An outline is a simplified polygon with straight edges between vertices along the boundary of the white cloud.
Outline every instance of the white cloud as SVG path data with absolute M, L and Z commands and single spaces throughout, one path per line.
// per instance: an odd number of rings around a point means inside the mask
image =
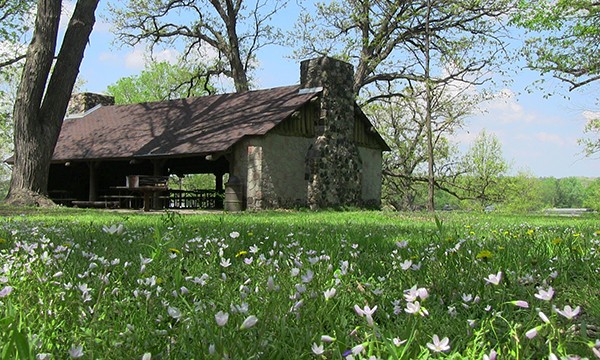
M 449 137 L 452 142 L 457 144 L 460 145 L 468 146 L 472 144 L 477 136 L 477 133 L 468 131 L 463 131 L 465 132 L 457 132 L 453 134 Z
M 142 49 L 136 46 L 130 53 L 125 54 L 124 61 L 126 67 L 132 69 L 142 70 L 145 66 L 146 60 L 145 61 L 146 56 L 146 52 Z
M 114 62 L 118 61 L 119 58 L 115 53 L 111 52 L 101 52 L 99 56 L 99 61 L 104 62 Z
M 527 142 L 532 140 L 532 139 L 531 135 L 524 133 L 517 133 L 514 137 L 515 140 L 518 141 Z
M 520 122 L 531 123 L 537 120 L 533 114 L 526 112 L 522 105 L 518 101 L 516 94 L 511 89 L 503 89 L 494 96 L 494 98 L 482 104 L 482 108 L 486 113 L 485 117 L 495 122 L 499 122 L 505 124 Z
M 139 70 L 144 69 L 147 64 L 153 60 L 161 62 L 166 61 L 173 64 L 177 62 L 180 55 L 178 51 L 174 49 L 165 49 L 161 51 L 151 54 L 148 50 L 141 46 L 136 46 L 129 53 L 125 54 L 124 59 L 125 66 L 130 69 Z
M 180 54 L 177 50 L 173 49 L 166 49 L 154 54 L 153 55 L 154 60 L 161 62 L 165 61 L 174 64 L 178 62 L 180 55 Z
M 582 114 L 582 115 L 586 120 L 587 122 L 591 122 L 589 121 L 600 119 L 600 112 L 588 111 L 584 111 Z
M 543 143 L 548 143 L 561 147 L 563 147 L 567 145 L 568 141 L 559 135 L 545 132 L 539 132 L 535 134 L 535 138 L 539 141 Z

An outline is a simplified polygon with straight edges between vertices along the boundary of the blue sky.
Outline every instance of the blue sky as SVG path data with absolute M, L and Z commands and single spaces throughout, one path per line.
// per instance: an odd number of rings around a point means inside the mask
M 600 84 L 594 84 L 569 94 L 565 85 L 551 79 L 546 82 L 544 91 L 528 92 L 527 87 L 540 76 L 536 73 L 525 70 L 515 73 L 511 87 L 498 88 L 498 93 L 503 94 L 497 99 L 482 105 L 487 112 L 467 118 L 465 127 L 453 137 L 461 149 L 466 149 L 478 133 L 483 129 L 496 135 L 502 143 L 504 156 L 513 165 L 513 172 L 526 171 L 540 177 L 562 177 L 575 176 L 600 177 L 600 159 L 583 158 L 577 139 L 582 136 L 587 116 L 595 110 L 599 111 L 597 96 Z M 91 37 L 79 75 L 85 82 L 82 91 L 101 92 L 121 77 L 139 73 L 144 67 L 146 53 L 143 47 L 134 48 L 128 47 L 118 48 L 110 44 L 115 39 L 110 31 L 110 25 L 100 15 Z M 275 46 L 263 49 L 258 55 L 259 61 L 258 71 L 254 75 L 256 88 L 266 88 L 299 83 L 299 63 L 290 59 L 293 49 Z M 176 60 L 177 50 L 166 50 L 157 57 L 163 60 Z M 291 25 L 295 19 L 292 9 L 287 9 L 290 14 L 286 17 Z M 101 2 L 100 13 L 104 11 L 105 2 Z M 543 93 L 556 93 L 546 99 Z

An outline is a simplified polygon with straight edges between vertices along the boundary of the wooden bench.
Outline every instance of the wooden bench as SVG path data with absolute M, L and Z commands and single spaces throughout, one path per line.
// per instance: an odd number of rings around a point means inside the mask
M 117 201 L 79 201 L 75 200 L 77 201 L 72 201 L 72 205 L 75 207 L 84 208 L 119 208 L 119 202 Z
M 143 200 L 142 196 L 138 195 L 122 195 L 106 195 L 99 197 L 103 200 L 109 202 L 118 203 L 120 208 L 126 208 L 131 209 L 136 207 L 140 208 Z

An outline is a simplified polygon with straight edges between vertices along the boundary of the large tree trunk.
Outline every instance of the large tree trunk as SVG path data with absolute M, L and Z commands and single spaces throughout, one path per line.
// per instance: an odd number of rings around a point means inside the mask
M 237 94 L 249 91 L 249 83 L 245 68 L 241 57 L 239 39 L 237 32 L 237 25 L 239 9 L 242 1 L 234 3 L 230 0 L 226 1 L 226 13 L 221 13 L 222 18 L 225 23 L 228 37 L 228 60 L 231 68 L 231 72 Z
M 61 9 L 61 0 L 39 0 L 33 39 L 28 48 L 26 60 L 13 111 L 15 127 L 14 133 L 15 155 L 10 187 L 6 202 L 15 205 L 36 205 L 40 206 L 53 204 L 46 198 L 49 168 L 52 156 L 70 97 L 83 57 L 84 50 L 95 21 L 94 14 L 99 0 L 78 0 L 72 17 L 70 21 L 56 62 L 48 83 L 56 46 Z

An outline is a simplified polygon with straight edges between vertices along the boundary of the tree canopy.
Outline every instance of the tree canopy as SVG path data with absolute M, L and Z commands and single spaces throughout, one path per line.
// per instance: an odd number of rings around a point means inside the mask
M 406 160 L 422 158 L 418 155 L 405 154 L 405 150 L 416 151 L 424 147 L 428 166 L 429 200 L 428 209 L 433 210 L 436 170 L 435 157 L 441 155 L 435 144 L 459 125 L 465 113 L 465 101 L 447 101 L 472 87 L 481 85 L 490 79 L 489 72 L 501 63 L 500 58 L 506 56 L 503 39 L 506 34 L 503 27 L 502 17 L 513 9 L 513 2 L 509 0 L 497 1 L 470 1 L 420 0 L 404 2 L 359 0 L 337 0 L 317 4 L 316 15 L 305 13 L 295 27 L 302 36 L 297 38 L 299 45 L 298 56 L 303 57 L 318 54 L 336 55 L 355 64 L 354 91 L 363 103 L 384 102 L 388 99 L 409 97 L 413 99 L 417 116 L 408 115 L 409 121 L 415 123 L 414 132 L 403 132 L 416 136 L 412 139 L 421 143 L 417 146 L 400 147 L 398 154 L 403 153 Z M 410 161 L 402 170 L 387 168 L 386 174 L 397 177 L 391 184 L 402 178 L 404 183 L 401 187 L 408 188 L 407 181 L 419 181 L 416 175 L 406 171 L 414 167 Z
M 502 200 L 506 195 L 504 194 L 505 190 L 502 185 L 502 178 L 506 176 L 509 169 L 509 165 L 503 157 L 501 144 L 496 136 L 483 130 L 479 133 L 474 142 L 465 155 L 462 162 L 464 184 L 463 189 L 469 197 L 478 201 L 483 205 L 488 205 L 494 202 Z
M 540 35 L 528 37 L 524 51 L 529 67 L 539 71 L 543 74 L 547 73 L 569 84 L 569 89 L 572 90 L 600 79 L 600 3 L 595 0 L 565 0 L 551 1 L 520 1 L 520 10 L 515 13 L 514 22 Z
M 107 87 L 107 91 L 108 95 L 114 96 L 116 104 L 140 103 L 142 102 L 167 100 L 195 96 L 201 96 L 210 94 L 214 92 L 214 88 L 206 83 L 206 79 L 197 79 L 195 75 L 199 72 L 184 64 L 171 64 L 167 62 L 151 62 L 140 74 L 122 78 L 115 83 Z
M 35 8 L 36 2 L 28 0 L 2 0 L 0 3 L 0 69 L 13 64 L 25 58 L 25 47 L 21 45 L 26 41 L 27 34 L 32 24 L 30 13 Z
M 473 84 L 478 83 L 489 66 L 493 65 L 503 53 L 503 26 L 500 18 L 512 10 L 512 2 L 508 0 L 496 1 L 469 1 L 421 0 L 404 2 L 359 0 L 335 0 L 327 3 L 317 3 L 316 14 L 303 13 L 296 26 L 295 35 L 298 45 L 297 57 L 303 57 L 318 54 L 336 55 L 355 64 L 356 69 L 354 91 L 371 100 L 384 96 L 397 96 L 402 94 L 390 93 L 392 89 L 402 90 L 407 82 L 425 82 L 423 57 L 427 29 L 435 72 L 432 76 L 440 82 L 461 81 Z M 376 93 L 370 96 L 365 92 L 370 89 Z M 426 30 L 426 21 L 430 25 Z
M 256 0 L 252 2 L 237 0 L 204 0 L 200 1 L 178 0 L 139 1 L 131 0 L 111 7 L 115 23 L 116 34 L 121 41 L 129 45 L 149 44 L 152 50 L 155 46 L 168 45 L 175 43 L 184 44 L 184 57 L 212 59 L 202 73 L 197 75 L 208 78 L 214 75 L 224 75 L 232 79 L 237 92 L 247 91 L 250 87 L 250 73 L 255 63 L 258 50 L 274 41 L 276 34 L 270 22 L 271 17 L 286 3 L 282 1 Z
M 548 74 L 568 84 L 570 91 L 592 84 L 600 80 L 600 2 L 593 0 L 566 0 L 546 1 L 521 1 L 519 11 L 514 14 L 513 22 L 531 31 L 522 50 L 529 67 L 538 71 L 543 75 Z M 600 152 L 600 116 L 596 113 L 592 113 L 583 131 L 590 136 L 581 138 L 579 142 L 583 147 L 585 156 L 590 156 Z M 596 106 L 600 105 L 597 101 Z

